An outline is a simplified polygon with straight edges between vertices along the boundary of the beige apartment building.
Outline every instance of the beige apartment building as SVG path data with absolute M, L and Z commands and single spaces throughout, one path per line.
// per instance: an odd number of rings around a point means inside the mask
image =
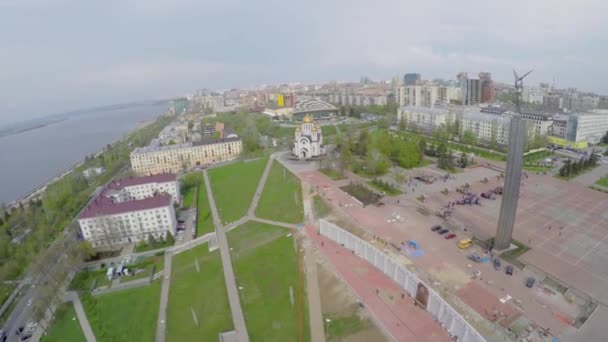
M 212 141 L 188 142 L 190 143 L 162 146 L 156 144 L 136 149 L 130 154 L 131 166 L 133 171 L 138 175 L 149 175 L 165 173 L 175 173 L 198 166 L 202 166 L 218 162 L 234 159 L 238 157 L 242 150 L 242 140 L 235 135 L 226 138 Z

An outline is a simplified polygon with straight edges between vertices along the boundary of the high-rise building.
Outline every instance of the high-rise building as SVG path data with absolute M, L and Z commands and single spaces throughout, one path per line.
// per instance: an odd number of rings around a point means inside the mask
M 407 86 L 416 85 L 421 79 L 421 74 L 417 73 L 408 73 L 404 75 L 403 80 L 403 85 Z
M 491 77 L 491 73 L 487 72 L 480 72 L 479 75 L 481 90 L 481 103 L 486 103 L 495 101 L 495 95 L 496 95 L 493 82 Z
M 463 105 L 475 105 L 481 103 L 481 82 L 479 77 L 470 73 L 462 72 L 457 75 L 457 78 L 460 83 L 462 93 L 461 93 Z
M 608 109 L 608 96 L 600 96 L 598 104 L 598 108 L 601 109 Z

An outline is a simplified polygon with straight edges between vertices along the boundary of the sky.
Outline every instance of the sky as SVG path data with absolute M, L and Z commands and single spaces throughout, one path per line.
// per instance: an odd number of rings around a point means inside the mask
M 0 0 L 0 123 L 25 120 L 53 113 L 116 103 L 178 96 L 202 88 L 220 89 L 290 82 L 352 81 L 364 76 L 379 80 L 410 72 L 420 72 L 424 79 L 440 78 L 453 79 L 459 71 L 490 71 L 496 81 L 512 82 L 512 68 L 522 71 L 535 68 L 528 82 L 532 84 L 545 81 L 560 87 L 572 87 L 608 95 L 608 22 L 605 18 L 608 4 L 605 0 L 514 0 L 500 2 L 483 0 L 446 1 L 376 0 L 308 0 L 304 1 L 242 0 L 207 1 L 203 0 L 111 0 L 97 1 L 67 0 Z

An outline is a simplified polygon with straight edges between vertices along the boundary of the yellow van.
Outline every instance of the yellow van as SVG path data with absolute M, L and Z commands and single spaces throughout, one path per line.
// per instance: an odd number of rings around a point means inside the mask
M 472 244 L 472 240 L 467 238 L 468 239 L 463 239 L 458 242 L 458 247 L 462 249 L 466 249 L 470 247 Z

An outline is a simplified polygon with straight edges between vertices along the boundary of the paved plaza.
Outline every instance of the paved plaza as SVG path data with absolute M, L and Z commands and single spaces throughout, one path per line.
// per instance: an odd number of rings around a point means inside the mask
M 540 283 L 530 290 L 523 285 L 527 276 L 536 275 L 532 270 L 517 271 L 512 277 L 494 271 L 490 264 L 476 264 L 466 259 L 467 251 L 459 250 L 455 243 L 458 239 L 474 235 L 484 239 L 494 236 L 497 224 L 501 195 L 494 200 L 482 199 L 481 205 L 456 206 L 449 227 L 459 236 L 454 240 L 446 240 L 428 230 L 432 224 L 447 224 L 434 214 L 442 206 L 463 196 L 455 190 L 468 182 L 471 192 L 479 193 L 501 185 L 500 168 L 476 167 L 454 175 L 452 179 L 440 180 L 428 185 L 418 181 L 406 182 L 403 188 L 407 193 L 397 197 L 387 197 L 383 201 L 386 205 L 363 207 L 348 194 L 339 189 L 350 180 L 334 181 L 317 171 L 302 171 L 299 175 L 304 181 L 308 182 L 354 224 L 364 227 L 370 240 L 375 236 L 395 245 L 410 238 L 418 241 L 424 251 L 424 256 L 403 261 L 412 264 L 438 283 L 439 287 L 458 296 L 466 304 L 489 321 L 497 314 L 501 315 L 500 324 L 506 326 L 520 322 L 528 322 L 551 330 L 555 336 L 572 336 L 577 330 L 570 324 L 583 310 L 576 304 L 570 303 Z M 548 176 L 529 174 L 523 180 L 514 237 L 532 247 L 521 259 L 570 286 L 590 294 L 602 302 L 607 294 L 608 257 L 606 248 L 608 195 Z M 416 171 L 436 176 L 446 175 L 440 170 L 430 167 Z M 475 270 L 481 271 L 483 280 L 471 280 L 471 273 Z M 423 203 L 415 198 L 424 195 L 425 199 Z M 506 304 L 498 301 L 507 297 Z M 441 192 L 448 188 L 447 195 Z

